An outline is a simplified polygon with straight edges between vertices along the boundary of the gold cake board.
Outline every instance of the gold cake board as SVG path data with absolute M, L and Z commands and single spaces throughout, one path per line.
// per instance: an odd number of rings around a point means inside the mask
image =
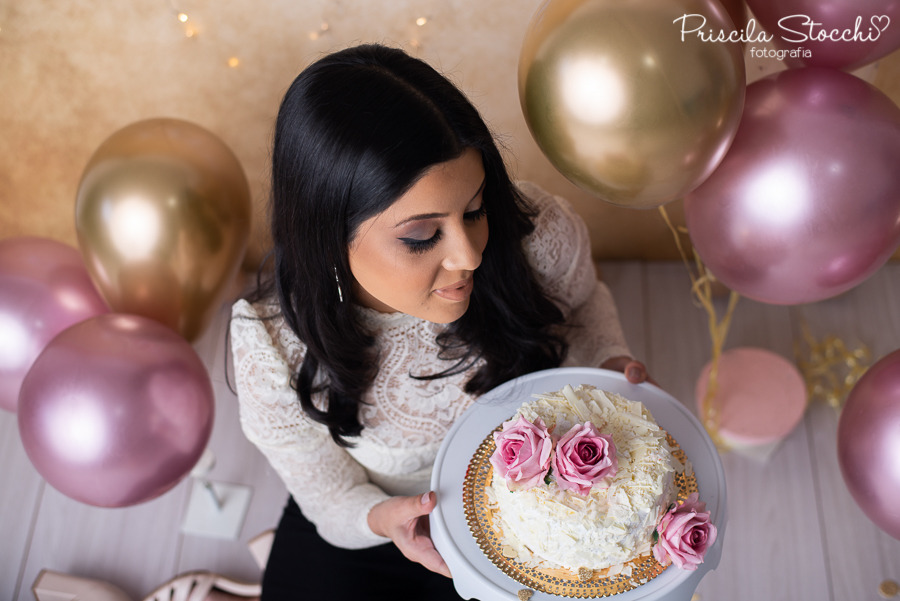
M 565 597 L 592 598 L 609 596 L 632 590 L 661 574 L 665 568 L 649 553 L 629 561 L 626 565 L 632 570 L 629 575 L 620 573 L 611 577 L 607 576 L 608 569 L 593 571 L 589 578 L 575 574 L 566 569 L 529 567 L 503 554 L 501 536 L 495 523 L 495 510 L 491 508 L 485 491 L 490 484 L 493 471 L 490 458 L 496 448 L 492 432 L 484 440 L 475 452 L 469 465 L 463 483 L 463 502 L 467 523 L 479 547 L 497 568 L 519 583 L 534 590 Z M 697 480 L 692 470 L 684 469 L 676 473 L 675 482 L 678 489 L 678 501 L 683 501 L 693 492 L 698 492 Z M 685 453 L 671 435 L 667 433 L 667 440 L 673 451 L 673 455 L 684 467 L 688 465 Z

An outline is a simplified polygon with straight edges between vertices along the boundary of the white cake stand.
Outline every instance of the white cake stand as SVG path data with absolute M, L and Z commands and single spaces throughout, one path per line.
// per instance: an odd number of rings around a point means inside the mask
M 703 576 L 718 565 L 724 538 L 726 522 L 726 489 L 724 473 L 718 452 L 703 426 L 678 400 L 652 384 L 633 385 L 619 372 L 589 368 L 559 368 L 529 374 L 500 386 L 481 397 L 451 428 L 437 455 L 430 485 L 438 496 L 438 504 L 430 516 L 431 535 L 435 545 L 453 574 L 455 588 L 462 598 L 484 601 L 518 601 L 517 592 L 525 587 L 502 572 L 481 551 L 469 529 L 463 507 L 463 483 L 470 460 L 481 443 L 496 426 L 510 418 L 520 404 L 535 394 L 557 391 L 567 385 L 589 384 L 643 403 L 661 426 L 673 436 L 694 466 L 701 500 L 705 502 L 718 531 L 717 541 L 707 552 L 704 563 L 695 571 L 681 570 L 671 565 L 655 578 L 637 588 L 613 596 L 614 601 L 689 601 Z M 531 601 L 558 600 L 562 597 L 536 591 Z

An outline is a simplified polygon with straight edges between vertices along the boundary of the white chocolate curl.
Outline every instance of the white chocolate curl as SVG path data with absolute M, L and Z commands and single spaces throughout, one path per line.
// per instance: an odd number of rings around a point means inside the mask
M 596 483 L 587 496 L 561 490 L 553 479 L 525 491 L 509 492 L 503 478 L 493 477 L 487 492 L 490 504 L 495 510 L 495 524 L 500 526 L 502 542 L 518 560 L 529 567 L 564 568 L 576 574 L 581 567 L 599 570 L 616 566 L 613 572 L 618 572 L 622 564 L 650 552 L 652 534 L 660 517 L 675 500 L 677 491 L 674 480 L 677 463 L 666 440 L 666 432 L 659 427 L 648 410 L 640 403 L 631 401 L 620 395 L 586 386 L 567 386 L 560 392 L 536 395 L 536 399 L 521 406 L 514 417 L 521 415 L 532 422 L 540 417 L 557 438 L 577 423 L 592 422 L 600 432 L 612 436 L 617 451 L 618 470 L 615 476 Z

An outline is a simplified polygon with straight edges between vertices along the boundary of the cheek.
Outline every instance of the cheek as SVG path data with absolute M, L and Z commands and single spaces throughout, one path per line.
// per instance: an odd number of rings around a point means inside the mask
M 403 246 L 387 242 L 375 243 L 370 239 L 350 250 L 350 266 L 354 277 L 360 287 L 377 299 L 399 310 L 411 303 L 417 304 L 419 297 L 429 294 L 437 272 L 437 266 L 430 259 L 428 254 L 418 255 L 408 252 Z
M 487 247 L 488 239 L 490 236 L 490 229 L 488 226 L 488 221 L 489 220 L 485 219 L 479 231 L 481 237 L 480 241 L 481 247 L 481 252 L 484 252 L 484 249 Z
M 473 246 L 483 254 L 489 239 L 489 228 L 487 219 L 483 219 L 478 225 L 472 239 Z

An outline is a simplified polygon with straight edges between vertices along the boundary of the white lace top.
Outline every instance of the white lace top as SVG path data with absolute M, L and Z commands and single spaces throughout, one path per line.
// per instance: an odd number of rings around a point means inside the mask
M 409 375 L 434 373 L 447 367 L 437 356 L 436 336 L 444 326 L 400 313 L 387 314 L 360 307 L 360 316 L 374 335 L 383 361 L 359 415 L 364 428 L 354 448 L 341 448 L 333 442 L 326 427 L 307 418 L 289 382 L 301 363 L 306 348 L 280 318 L 261 320 L 257 317 L 278 312 L 273 301 L 253 305 L 242 299 L 234 304 L 231 334 L 241 422 L 244 433 L 268 459 L 308 519 L 316 525 L 320 535 L 334 545 L 347 548 L 361 548 L 389 541 L 369 530 L 366 517 L 371 507 L 391 495 L 410 495 L 428 492 L 432 465 L 443 438 L 456 419 L 468 408 L 475 398 L 464 392 L 464 384 L 480 364 L 463 373 L 436 380 L 416 380 Z M 564 366 L 597 366 L 610 357 L 629 354 L 609 289 L 596 278 L 586 225 L 565 200 L 548 194 L 533 184 L 522 183 L 519 188 L 539 209 L 534 231 L 526 241 L 527 255 L 545 292 L 559 303 L 568 323 L 582 326 L 567 330 L 570 347 Z

